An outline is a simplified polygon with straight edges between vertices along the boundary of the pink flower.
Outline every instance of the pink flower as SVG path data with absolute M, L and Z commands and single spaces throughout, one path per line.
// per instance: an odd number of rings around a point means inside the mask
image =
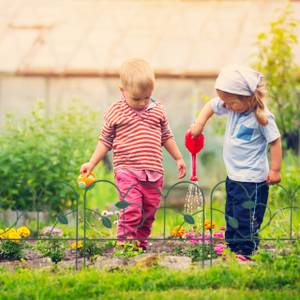
M 220 230 L 225 231 L 226 227 L 225 229 L 225 226 L 220 226 Z
M 221 243 L 217 244 L 214 248 L 214 252 L 215 251 L 217 255 L 221 255 L 223 252 L 225 248 L 225 246 Z
M 187 239 L 187 243 L 192 244 L 194 245 L 199 243 L 200 241 L 195 239 L 196 237 L 193 233 L 189 232 L 188 232 L 184 234 L 184 238 Z
M 211 236 L 210 234 L 204 234 L 204 236 L 200 235 L 197 237 L 200 239 L 204 239 L 199 241 L 205 243 L 203 244 L 208 244 L 212 243 Z
M 213 235 L 214 238 L 223 239 L 224 237 L 224 233 L 222 232 L 214 232 Z

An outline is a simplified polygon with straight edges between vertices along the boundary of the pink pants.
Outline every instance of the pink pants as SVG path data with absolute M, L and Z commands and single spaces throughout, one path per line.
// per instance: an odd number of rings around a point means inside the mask
M 155 219 L 156 212 L 160 205 L 160 199 L 163 182 L 163 178 L 162 178 L 155 182 L 144 181 L 140 181 L 136 176 L 128 174 L 116 173 L 116 183 L 121 193 L 119 196 L 120 201 L 124 200 L 130 204 L 124 209 L 120 209 L 120 214 L 118 222 L 118 240 L 133 239 L 139 239 L 141 247 L 146 248 L 147 244 L 147 239 L 151 232 L 152 223 Z

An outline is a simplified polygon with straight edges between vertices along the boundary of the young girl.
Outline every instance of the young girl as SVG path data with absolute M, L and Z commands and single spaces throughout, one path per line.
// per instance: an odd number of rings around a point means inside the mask
M 118 223 L 118 240 L 122 242 L 126 239 L 136 239 L 140 241 L 139 246 L 145 249 L 147 245 L 147 239 L 150 234 L 156 211 L 160 204 L 160 193 L 163 183 L 162 145 L 168 151 L 176 162 L 180 179 L 186 175 L 186 167 L 168 124 L 167 116 L 162 105 L 151 98 L 155 80 L 153 71 L 150 65 L 142 59 L 132 59 L 125 62 L 122 66 L 120 72 L 121 85 L 120 86 L 121 98 L 110 106 L 104 116 L 104 123 L 96 149 L 89 162 L 82 165 L 80 171 L 83 176 L 88 175 L 103 158 L 109 150 L 113 149 L 113 160 L 116 183 L 121 192 L 120 199 L 127 201 L 130 205 L 121 212 Z M 126 195 L 125 200 L 122 196 Z
M 228 118 L 224 140 L 223 157 L 227 171 L 226 188 L 226 206 L 225 210 L 226 226 L 225 238 L 228 245 L 231 250 L 244 256 L 249 256 L 256 250 L 259 242 L 258 237 L 258 231 L 262 223 L 268 199 L 268 184 L 280 183 L 280 172 L 282 155 L 280 135 L 273 116 L 264 104 L 265 92 L 261 74 L 252 69 L 241 66 L 228 66 L 221 71 L 216 81 L 215 86 L 218 97 L 214 98 L 203 107 L 195 123 L 191 127 L 191 132 L 194 137 L 200 134 L 209 118 L 214 114 L 220 115 L 227 114 Z M 270 146 L 270 153 L 271 165 L 269 169 L 267 154 L 268 143 Z M 236 222 L 232 222 L 235 218 Z

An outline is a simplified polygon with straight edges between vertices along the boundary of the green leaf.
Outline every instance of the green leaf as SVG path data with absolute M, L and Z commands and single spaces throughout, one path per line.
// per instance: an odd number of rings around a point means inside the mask
M 108 228 L 112 228 L 112 224 L 110 219 L 107 217 L 103 216 L 102 218 L 102 222 L 104 226 Z
M 242 207 L 246 209 L 251 209 L 255 207 L 255 202 L 253 201 L 246 201 L 242 203 Z
M 130 205 L 127 201 L 123 200 L 124 201 L 120 201 L 115 204 L 116 207 L 120 209 L 123 209 L 129 206 Z
M 68 220 L 66 216 L 62 214 L 59 214 L 57 217 L 58 221 L 62 224 L 68 224 Z
M 232 228 L 237 229 L 239 227 L 237 219 L 233 217 L 229 216 L 228 219 L 229 217 L 228 222 L 229 224 Z
M 184 221 L 188 223 L 189 224 L 195 224 L 195 221 L 192 215 L 185 214 L 184 217 Z

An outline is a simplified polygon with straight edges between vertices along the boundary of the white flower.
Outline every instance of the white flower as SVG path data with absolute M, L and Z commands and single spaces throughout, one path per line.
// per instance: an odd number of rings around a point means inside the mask
M 113 215 L 113 212 L 107 210 L 103 210 L 105 211 L 102 211 L 101 216 L 107 216 L 108 217 Z

